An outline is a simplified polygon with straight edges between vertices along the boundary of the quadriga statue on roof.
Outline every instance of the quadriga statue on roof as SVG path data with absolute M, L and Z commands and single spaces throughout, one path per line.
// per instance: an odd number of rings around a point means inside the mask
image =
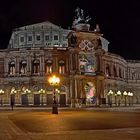
M 75 14 L 75 18 L 73 24 L 73 25 L 77 25 L 77 24 L 81 23 L 85 24 L 88 23 L 89 19 L 90 20 L 92 19 L 88 16 L 86 16 L 85 18 L 83 9 L 81 9 L 78 7 L 77 9 L 76 7 Z

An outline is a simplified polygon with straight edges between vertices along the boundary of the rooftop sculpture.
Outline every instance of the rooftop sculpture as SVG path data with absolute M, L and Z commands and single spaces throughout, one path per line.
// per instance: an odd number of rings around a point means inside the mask
M 74 26 L 80 23 L 87 24 L 89 20 L 90 20 L 92 19 L 88 16 L 85 17 L 84 14 L 84 10 L 79 8 L 78 6 L 75 11 L 75 18 L 73 23 L 73 27 Z

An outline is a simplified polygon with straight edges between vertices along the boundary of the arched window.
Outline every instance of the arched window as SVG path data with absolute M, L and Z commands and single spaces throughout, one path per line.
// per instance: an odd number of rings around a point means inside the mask
M 122 73 L 122 78 L 125 78 L 124 73 L 125 73 L 123 68 Z
M 119 77 L 122 78 L 122 75 L 121 68 L 119 68 Z
M 107 78 L 109 76 L 111 76 L 110 69 L 110 68 L 109 64 L 106 64 L 106 74 Z
M 40 68 L 40 61 L 36 59 L 37 60 L 33 60 L 32 66 L 32 70 L 33 74 L 38 74 L 40 71 L 39 72 Z
M 15 75 L 15 61 L 11 61 L 9 64 L 9 72 L 7 72 L 11 75 Z
M 116 66 L 114 64 L 113 69 L 114 77 L 118 77 L 117 76 Z
M 60 60 L 58 65 L 59 69 L 59 73 L 61 74 L 64 74 L 65 72 L 65 62 L 62 60 Z
M 129 74 L 127 73 L 126 72 L 126 68 L 124 68 L 123 71 L 123 78 L 126 78 L 126 74 Z
M 19 70 L 20 74 L 26 74 L 27 70 L 27 61 L 26 60 L 22 60 L 20 63 L 20 72 Z
M 52 60 L 47 60 L 46 62 L 45 69 L 45 73 L 52 73 L 52 67 L 53 69 L 52 65 L 52 63 L 53 65 Z

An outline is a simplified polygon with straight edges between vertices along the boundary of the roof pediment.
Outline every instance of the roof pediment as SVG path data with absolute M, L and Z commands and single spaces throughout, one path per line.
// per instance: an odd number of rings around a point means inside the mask
M 61 28 L 61 27 L 54 24 L 48 21 L 45 22 L 37 23 L 36 24 L 28 25 L 17 28 L 15 29 L 18 30 L 30 30 L 39 29 L 43 29 L 50 28 L 57 29 L 57 30 Z

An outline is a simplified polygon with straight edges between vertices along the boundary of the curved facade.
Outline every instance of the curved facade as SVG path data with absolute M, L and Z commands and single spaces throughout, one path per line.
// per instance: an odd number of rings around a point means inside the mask
M 21 105 L 25 106 L 28 105 L 41 106 L 39 105 L 51 106 L 53 101 L 53 87 L 48 82 L 48 78 L 54 74 L 60 77 L 60 85 L 55 88 L 57 99 L 57 103 L 61 106 L 93 106 L 105 104 L 107 105 L 126 106 L 134 104 L 139 104 L 140 102 L 140 62 L 133 60 L 134 61 L 126 60 L 119 55 L 113 54 L 108 52 L 108 42 L 99 31 L 99 26 L 95 31 L 91 31 L 87 28 L 85 28 L 88 24 L 78 24 L 78 29 L 70 30 L 63 29 L 49 22 L 45 22 L 37 24 L 31 25 L 19 28 L 14 30 L 7 49 L 0 51 L 0 102 L 1 105 L 10 105 L 11 101 L 14 101 L 15 105 Z

